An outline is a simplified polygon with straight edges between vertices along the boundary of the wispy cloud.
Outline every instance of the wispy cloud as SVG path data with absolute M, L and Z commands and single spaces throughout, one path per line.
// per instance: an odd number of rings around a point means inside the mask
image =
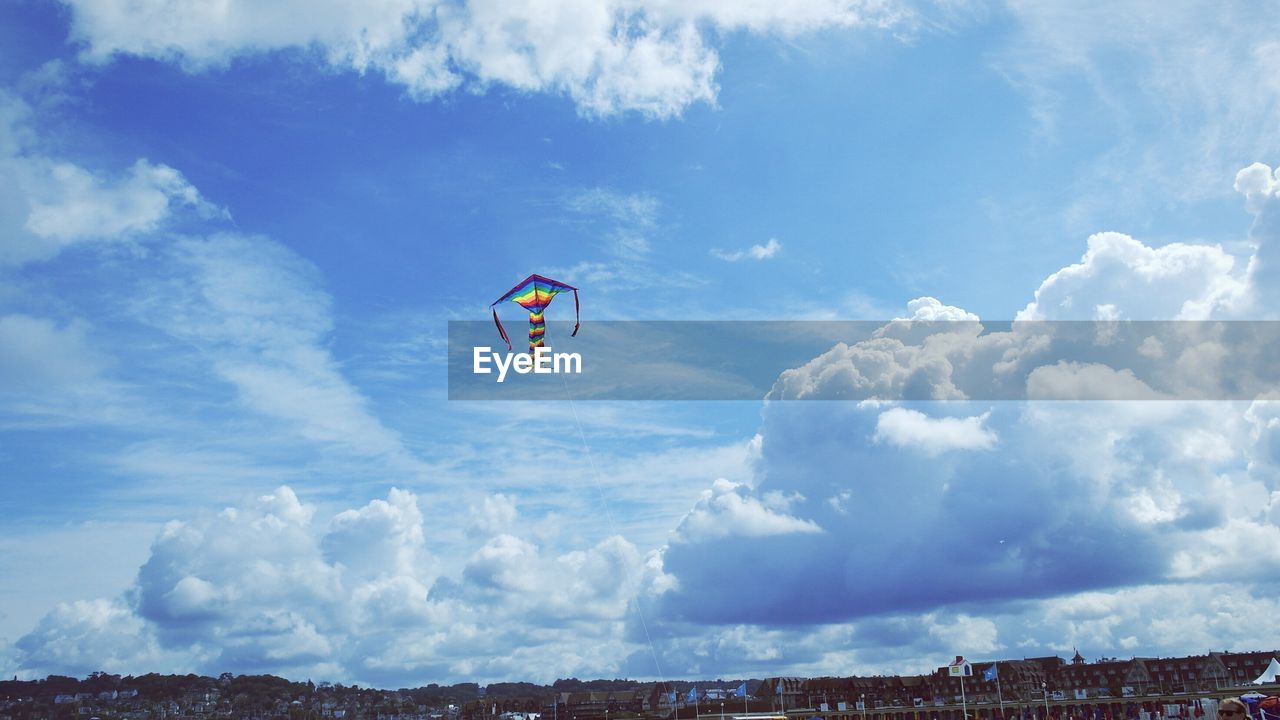
M 568 193 L 560 201 L 560 205 L 572 221 L 590 223 L 605 240 L 599 246 L 604 252 L 589 259 L 583 259 L 571 265 L 549 268 L 552 275 L 583 286 L 590 286 L 594 292 L 623 293 L 644 289 L 687 288 L 704 284 L 707 280 L 687 271 L 679 271 L 666 267 L 659 251 L 664 233 L 663 205 L 657 197 L 645 192 L 630 193 L 607 187 L 594 187 Z M 629 303 L 617 312 L 631 312 Z M 601 316 L 601 307 L 596 305 L 597 317 Z
M 381 458 L 407 471 L 422 471 L 415 458 L 406 451 L 398 433 L 386 427 L 371 411 L 368 399 L 348 381 L 323 343 L 333 324 L 329 296 L 318 287 L 315 268 L 293 252 L 265 238 L 222 233 L 203 239 L 176 242 L 166 257 L 169 272 L 180 279 L 149 282 L 134 304 L 135 317 L 196 349 L 212 374 L 233 386 L 244 408 L 281 421 L 300 437 L 323 446 L 340 447 L 363 456 Z
M 606 217 L 621 225 L 638 229 L 650 229 L 656 224 L 661 205 L 656 197 L 646 193 L 624 193 L 607 187 L 596 187 L 569 194 L 564 201 L 565 207 L 574 212 L 586 215 L 598 215 Z
M 726 251 L 718 249 L 711 249 L 710 254 L 715 257 L 728 262 L 736 262 L 748 259 L 758 261 L 770 259 L 779 253 L 784 246 L 774 238 L 770 238 L 764 245 L 757 244 L 745 249 Z
M 1186 3 L 1175 8 L 1146 0 L 1133 0 L 1092 5 L 1057 1 L 1011 4 L 1008 8 L 1017 25 L 1011 43 L 992 55 L 995 67 L 1026 95 L 1043 138 L 1050 143 L 1066 142 L 1074 127 L 1102 125 L 1107 130 L 1092 135 L 1111 139 L 1086 164 L 1071 186 L 1076 195 L 1063 213 L 1073 227 L 1094 231 L 1093 218 L 1103 208 L 1114 208 L 1116 204 L 1186 202 L 1224 195 L 1240 162 L 1274 156 L 1280 147 L 1275 135 L 1264 130 L 1276 125 L 1280 86 L 1274 79 L 1280 53 L 1270 29 L 1279 19 L 1275 6 L 1239 3 L 1210 6 Z

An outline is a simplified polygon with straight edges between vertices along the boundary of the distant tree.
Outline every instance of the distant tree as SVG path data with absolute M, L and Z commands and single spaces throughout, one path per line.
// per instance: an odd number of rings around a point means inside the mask
M 62 693 L 73 694 L 79 691 L 80 681 L 76 678 L 67 676 L 55 675 L 49 675 L 41 684 L 40 695 L 51 697 Z

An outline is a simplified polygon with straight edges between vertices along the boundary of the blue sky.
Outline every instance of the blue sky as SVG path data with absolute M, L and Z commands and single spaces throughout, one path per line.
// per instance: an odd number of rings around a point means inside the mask
M 602 676 L 668 677 L 917 672 L 965 656 L 1173 654 L 1280 646 L 1274 623 L 1280 513 L 1276 408 L 1267 398 L 1231 403 L 786 403 L 846 396 L 851 383 L 926 383 L 938 398 L 961 399 L 966 376 L 1024 362 L 1031 396 L 1098 382 L 1144 398 L 1212 384 L 1231 363 L 1211 337 L 1176 349 L 1164 377 L 1056 361 L 1025 336 L 921 338 L 889 328 L 871 344 L 839 345 L 787 371 L 768 402 L 493 403 L 446 400 L 447 321 L 486 320 L 490 301 L 533 271 L 579 286 L 586 333 L 592 320 L 1274 319 L 1278 148 L 1275 10 L 1253 4 L 864 2 L 825 0 L 766 3 L 558 0 L 533 5 L 415 0 L 289 4 L 10 2 L 0 9 L 0 504 L 0 674 L 262 671 L 381 685 Z M 564 299 L 548 315 L 570 319 Z

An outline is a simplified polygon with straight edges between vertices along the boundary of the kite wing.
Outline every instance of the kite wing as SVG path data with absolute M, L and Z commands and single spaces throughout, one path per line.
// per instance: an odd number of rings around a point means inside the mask
M 575 324 L 571 337 L 576 335 L 580 325 L 578 293 L 576 288 L 561 282 L 533 273 L 491 304 L 494 322 L 507 346 L 511 351 L 511 342 L 497 315 L 496 306 L 504 301 L 513 301 L 529 311 L 529 345 L 531 353 L 544 344 L 545 326 L 544 312 L 554 296 L 562 292 L 572 291 L 575 299 Z

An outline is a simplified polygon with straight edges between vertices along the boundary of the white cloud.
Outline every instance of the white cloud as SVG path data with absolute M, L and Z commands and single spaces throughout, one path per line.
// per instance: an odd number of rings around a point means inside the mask
M 1154 656 L 1179 656 L 1194 648 L 1221 647 L 1235 649 L 1276 646 L 1280 637 L 1264 619 L 1278 607 L 1271 593 L 1257 593 L 1244 584 L 1138 585 L 1107 592 L 1090 591 L 1013 604 L 991 601 L 978 610 L 968 608 L 922 613 L 902 611 L 845 622 L 823 623 L 767 622 L 716 626 L 651 621 L 649 629 L 665 634 L 657 646 L 663 666 L 687 675 L 704 674 L 708 668 L 739 668 L 742 675 L 792 674 L 812 677 L 832 674 L 929 674 L 958 654 L 991 658 L 1073 653 L 1073 646 L 1088 656 L 1114 655 L 1117 647 Z M 636 656 L 630 666 L 642 670 L 645 658 Z
M 1264 319 L 1275 315 L 1280 247 L 1280 200 L 1273 198 L 1259 209 L 1250 235 L 1257 251 L 1242 264 L 1217 245 L 1170 244 L 1156 249 L 1120 233 L 1093 234 L 1081 261 L 1056 271 L 1044 280 L 1010 327 L 981 322 L 976 315 L 926 296 L 909 302 L 909 315 L 882 326 L 868 339 L 851 344 L 840 343 L 802 366 L 783 371 L 769 394 L 774 399 L 960 400 L 965 399 L 1085 399 L 1144 400 L 1164 397 L 1194 399 L 1246 398 L 1275 384 L 1256 348 L 1270 343 L 1260 335 L 1268 325 L 1172 321 Z M 1147 326 L 1132 321 L 1167 320 Z M 1062 321 L 1091 319 L 1089 325 Z
M 1105 593 L 1085 593 L 1044 601 L 1028 616 L 1040 618 L 1030 628 L 1041 640 L 1042 648 L 1050 637 L 1064 650 L 1072 645 L 1097 648 L 1101 654 L 1119 645 L 1131 645 L 1136 642 L 1156 655 L 1174 655 L 1184 652 L 1186 647 L 1273 647 L 1280 638 L 1274 631 L 1259 631 L 1258 619 L 1276 610 L 1277 602 L 1266 594 L 1257 594 L 1246 584 L 1194 584 L 1141 585 Z
M 569 96 L 583 114 L 604 116 L 633 109 L 652 117 L 673 117 L 695 102 L 714 103 L 719 56 L 707 43 L 712 30 L 792 35 L 832 27 L 892 28 L 911 24 L 913 16 L 898 3 L 881 0 L 808 0 L 779 7 L 766 3 L 685 3 L 606 0 L 558 0 L 527 5 L 479 0 L 457 4 L 420 0 L 387 0 L 370 5 L 343 2 L 209 5 L 195 1 L 97 2 L 72 0 L 72 38 L 84 45 L 84 58 L 101 63 L 120 53 L 178 61 L 191 71 L 227 64 L 232 58 L 287 49 L 317 49 L 333 67 L 379 71 L 418 98 L 429 98 L 463 85 L 479 89 L 498 83 L 522 91 L 545 91 Z
M 1180 577 L 1213 579 L 1220 577 L 1233 578 L 1256 573 L 1280 574 L 1280 529 L 1271 518 L 1264 516 L 1228 520 L 1225 524 L 1200 532 L 1201 543 L 1183 549 L 1172 560 L 1173 575 Z
M 568 674 L 602 671 L 629 646 L 620 635 L 630 602 L 649 588 L 669 586 L 657 564 L 620 537 L 609 537 L 586 549 L 560 552 L 507 531 L 481 538 L 463 566 L 440 575 L 428 544 L 425 521 L 415 494 L 395 489 L 361 507 L 336 513 L 324 529 L 315 507 L 302 502 L 287 486 L 222 512 L 169 523 L 155 540 L 132 588 L 118 600 L 80 601 L 58 605 L 16 644 L 20 669 L 26 674 L 95 668 L 129 673 L 163 667 L 216 674 L 230 667 L 270 667 L 280 672 L 391 685 L 425 675 L 469 680 L 518 676 L 546 681 Z M 530 665 L 531 655 L 549 654 L 556 659 Z M 583 642 L 599 647 L 584 652 Z
M 872 338 L 849 345 L 841 343 L 802 366 L 782 372 L 769 395 L 777 399 L 855 399 L 868 398 L 891 399 L 964 399 L 968 396 L 964 383 L 967 368 L 990 368 L 1015 343 L 1009 334 L 994 333 L 982 335 L 983 327 L 977 322 L 947 323 L 940 327 L 896 321 L 881 328 Z
M 1154 249 L 1122 233 L 1104 232 L 1089 236 L 1087 250 L 1080 262 L 1057 271 L 1044 280 L 1035 292 L 1035 299 L 1016 315 L 1019 320 L 1167 319 L 1200 320 L 1234 313 L 1247 293 L 1248 281 L 1235 267 L 1235 260 L 1218 246 L 1175 243 Z
M 177 671 L 189 666 L 180 657 L 163 653 L 143 620 L 118 601 L 92 600 L 59 604 L 42 619 L 33 631 L 18 642 L 17 647 L 24 662 L 38 667 L 54 667 L 79 675 L 86 675 L 103 667 L 140 666 L 176 660 L 172 667 Z
M 997 640 L 998 630 L 995 622 L 987 618 L 975 617 L 962 613 L 948 619 L 940 619 L 936 613 L 925 614 L 923 619 L 930 633 L 948 647 L 965 648 L 970 652 L 988 654 L 995 653 L 1002 647 Z
M 760 261 L 773 258 L 782 248 L 782 244 L 771 237 L 765 245 L 756 244 L 744 250 L 726 251 L 713 249 L 709 252 L 715 257 L 730 262 L 736 262 L 746 259 Z
M 996 434 L 984 425 L 988 415 L 958 418 L 949 417 L 933 418 L 921 412 L 905 408 L 892 408 L 880 414 L 877 421 L 874 439 L 900 447 L 915 448 L 931 456 L 951 450 L 989 450 L 995 446 L 997 439 Z
M 1234 184 L 1234 189 L 1245 196 L 1248 209 L 1252 212 L 1260 212 L 1268 199 L 1276 196 L 1280 189 L 1280 171 L 1273 172 L 1269 166 L 1255 162 L 1237 173 Z
M 185 213 L 200 218 L 224 217 L 226 212 L 205 200 L 180 172 L 169 166 L 139 159 L 119 177 L 90 170 L 39 150 L 41 139 L 28 127 L 34 120 L 29 107 L 14 95 L 0 90 L 0 186 L 0 265 L 17 265 L 51 259 L 67 247 L 88 242 L 126 242 L 155 231 Z
M 33 180 L 31 211 L 25 227 L 34 234 L 63 244 L 86 239 L 113 238 L 154 231 L 172 214 L 174 206 L 188 206 L 207 218 L 221 212 L 201 197 L 198 191 L 177 171 L 165 165 L 154 165 L 141 158 L 130 169 L 125 177 L 115 182 L 105 181 L 82 168 L 68 163 L 58 163 L 49 168 L 49 177 L 43 182 Z
M 156 524 L 131 522 L 66 522 L 53 527 L 33 528 L 26 523 L 9 523 L 0 537 L 0 577 L 23 578 L 23 583 L 0 583 L 0 646 L 33 630 L 40 618 L 61 602 L 76 598 L 113 596 L 130 585 L 147 554 L 147 545 L 157 532 Z M 6 667 L 16 668 L 18 664 L 15 657 Z M 87 547 L 93 547 L 95 552 L 85 553 Z
M 1247 208 L 1254 214 L 1254 222 L 1250 232 L 1250 240 L 1256 251 L 1248 262 L 1247 275 L 1250 287 L 1249 302 L 1244 312 L 1246 317 L 1257 319 L 1276 317 L 1276 308 L 1280 306 L 1280 196 L 1267 176 L 1272 174 L 1266 165 L 1255 163 L 1237 175 L 1236 189 L 1245 196 Z
M 724 479 L 717 479 L 710 489 L 703 491 L 696 505 L 681 521 L 673 535 L 673 541 L 679 543 L 692 543 L 727 537 L 763 537 L 799 533 L 820 533 L 821 529 L 813 522 L 793 517 L 767 506 L 765 502 L 744 493 L 744 486 Z M 776 498 L 773 505 L 779 504 Z
M 374 500 L 360 510 L 346 510 L 335 516 L 322 544 L 326 562 L 341 565 L 348 575 L 363 578 L 406 576 L 415 577 L 423 576 L 429 566 L 426 556 L 422 514 L 412 493 L 393 488 L 386 501 Z
M 1033 400 L 1149 400 L 1169 399 L 1154 390 L 1128 369 L 1117 370 L 1097 363 L 1060 362 L 1038 367 L 1027 376 L 1027 398 Z
M 321 289 L 315 268 L 296 253 L 266 238 L 217 233 L 205 239 L 185 239 L 172 244 L 160 259 L 173 279 L 149 282 L 134 306 L 135 317 L 194 348 L 217 376 L 234 387 L 241 404 L 257 413 L 282 422 L 302 439 L 324 446 L 343 448 L 362 457 L 379 457 L 401 472 L 422 473 L 423 465 L 405 449 L 398 433 L 386 427 L 371 411 L 368 399 L 346 379 L 324 343 L 332 328 L 329 296 Z
M 935 298 L 929 297 L 919 297 L 908 302 L 907 307 L 910 316 L 906 318 L 894 318 L 898 320 L 904 320 L 912 322 L 955 322 L 976 321 L 980 319 L 977 315 L 958 307 L 946 305 Z
M 480 505 L 469 508 L 468 517 L 469 529 L 473 534 L 484 535 L 496 535 L 514 524 L 517 516 L 517 509 L 515 499 L 500 493 L 493 495 L 489 495 L 484 498 Z
M 886 612 L 915 613 L 915 621 L 959 611 L 973 621 L 930 629 L 943 644 L 971 643 L 991 653 L 1005 646 L 1050 647 L 1064 630 L 1099 647 L 1166 648 L 1165 635 L 1151 628 L 1150 617 L 1162 617 L 1158 589 L 1176 590 L 1175 611 L 1184 596 L 1203 597 L 1211 583 L 1228 583 L 1257 613 L 1277 571 L 1280 526 L 1275 509 L 1279 491 L 1269 399 L 1250 404 L 1179 402 L 1170 398 L 1219 397 L 1238 369 L 1266 363 L 1230 340 L 1229 327 L 1250 328 L 1250 323 L 1177 323 L 1133 325 L 1125 320 L 1240 317 L 1268 284 L 1260 270 L 1274 253 L 1277 201 L 1269 196 L 1256 208 L 1252 237 L 1257 248 L 1245 271 L 1218 246 L 1175 244 L 1155 249 L 1118 232 L 1093 235 L 1083 261 L 1054 273 L 1042 283 L 1025 314 L 1044 319 L 1099 318 L 1099 324 L 1021 322 L 1008 329 L 988 330 L 976 316 L 925 297 L 911 303 L 910 318 L 889 322 L 865 341 L 838 345 L 797 369 L 782 372 L 765 406 L 761 454 L 750 486 L 735 503 L 777 495 L 796 498 L 787 515 L 824 531 L 767 538 L 673 538 L 662 559 L 674 587 L 659 598 L 660 617 L 667 622 L 712 625 L 799 623 L 814 627 L 839 622 L 861 625 Z M 1130 598 L 1138 595 L 1149 616 L 1120 609 L 1099 617 L 1035 623 L 1036 610 L 973 611 L 974 603 L 1056 602 L 1040 598 Z M 723 568 L 769 567 L 770 586 L 751 593 L 734 592 Z M 968 397 L 1001 398 L 1002 383 L 1033 401 L 1014 403 L 956 403 Z M 949 400 L 934 413 L 866 398 L 900 399 Z M 995 447 L 1001 452 L 945 452 Z M 1122 352 L 1132 330 L 1134 352 Z M 863 402 L 784 402 L 799 399 Z

